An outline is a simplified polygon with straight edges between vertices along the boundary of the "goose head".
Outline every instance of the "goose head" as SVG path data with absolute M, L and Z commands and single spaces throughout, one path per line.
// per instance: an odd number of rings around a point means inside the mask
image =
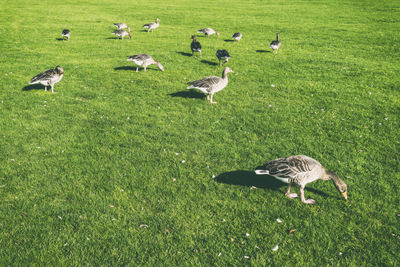
M 346 183 L 343 182 L 335 173 L 328 171 L 327 172 L 327 173 L 337 189 L 345 199 L 346 201 L 347 199 L 347 187 Z
M 60 75 L 64 73 L 64 71 L 62 67 L 60 66 L 56 66 L 56 68 L 55 68 L 57 73 Z

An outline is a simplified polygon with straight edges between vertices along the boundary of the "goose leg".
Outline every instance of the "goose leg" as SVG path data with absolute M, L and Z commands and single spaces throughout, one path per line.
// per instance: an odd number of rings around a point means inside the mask
M 136 72 L 138 72 L 138 66 L 136 69 Z
M 202 56 L 201 50 L 200 49 L 200 59 Z
M 211 104 L 214 104 L 218 102 L 214 102 L 213 99 L 213 94 L 211 94 L 210 101 Z
M 47 86 L 45 86 L 45 91 L 47 91 Z
M 53 94 L 54 92 L 54 85 L 51 85 L 51 90 Z
M 146 67 L 147 69 L 146 65 L 144 68 L 144 72 L 146 72 Z
M 307 201 L 304 196 L 304 187 L 300 187 L 301 201 L 306 204 L 315 204 L 315 200 L 311 199 L 307 199 Z
M 297 197 L 298 196 L 297 193 L 290 193 L 290 190 L 292 183 L 289 183 L 287 190 L 285 194 L 287 197 L 292 198 L 292 199 Z

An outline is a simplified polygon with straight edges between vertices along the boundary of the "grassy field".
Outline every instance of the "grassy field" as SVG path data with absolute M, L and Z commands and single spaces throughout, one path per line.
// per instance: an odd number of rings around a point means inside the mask
M 0 257 L 0 265 L 67 265 L 200 266 L 286 265 L 319 266 L 400 265 L 400 153 L 400 31 L 400 5 L 395 1 L 255 1 L 226 0 L 193 2 L 186 0 L 160 1 L 72 1 L 0 1 Z M 331 182 L 318 181 L 306 187 L 306 196 L 317 201 L 316 205 L 307 205 L 284 196 L 286 185 L 266 176 L 254 176 L 254 168 L 270 160 L 296 154 L 309 155 L 339 175 L 348 185 L 348 202 L 344 201 Z M 216 49 L 227 49 L 232 57 L 228 64 L 235 72 L 229 76 L 229 86 L 214 96 L 215 105 L 208 104 L 204 95 L 186 89 L 186 83 L 210 75 L 222 75 L 215 56 Z M 64 79 L 55 86 L 55 94 L 45 92 L 41 86 L 28 86 L 32 76 L 60 64 L 65 70 Z M 190 36 L 203 27 L 211 27 L 221 32 L 221 37 L 198 38 L 203 47 L 203 58 L 189 56 Z M 132 63 L 126 61 L 126 56 L 146 52 L 164 65 L 165 73 L 153 65 L 145 72 L 136 72 Z M 125 22 L 131 26 L 133 39 L 117 40 L 111 33 L 115 22 Z M 153 33 L 142 32 L 141 25 L 153 21 L 157 17 L 161 19 L 160 28 Z M 268 47 L 278 30 L 282 45 L 276 57 Z M 58 41 L 64 28 L 71 29 L 71 41 Z M 242 42 L 227 42 L 235 31 L 243 32 Z

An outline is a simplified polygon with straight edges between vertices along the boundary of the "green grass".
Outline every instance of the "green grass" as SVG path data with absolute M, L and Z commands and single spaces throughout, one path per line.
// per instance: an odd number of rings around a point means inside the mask
M 303 266 L 344 265 L 400 265 L 400 186 L 399 163 L 400 141 L 400 66 L 398 57 L 400 50 L 400 10 L 397 1 L 205 1 L 197 2 L 184 0 L 164 1 L 10 1 L 0 0 L 0 251 L 0 265 L 126 265 L 168 266 L 217 265 L 299 265 Z M 252 170 L 270 160 L 295 154 L 303 154 L 313 157 L 340 176 L 348 185 L 349 200 L 345 203 L 331 182 L 319 181 L 306 186 L 306 196 L 316 199 L 317 205 L 306 205 L 283 196 L 287 186 L 264 176 L 255 176 Z M 219 103 L 211 106 L 200 93 L 186 91 L 186 83 L 209 75 L 221 75 L 222 68 L 201 61 L 217 62 L 215 51 L 223 47 L 233 56 L 228 65 L 236 72 L 229 76 L 229 85 L 213 97 Z M 66 70 L 63 80 L 55 85 L 55 94 L 27 85 L 32 76 L 60 64 Z M 202 27 L 211 27 L 221 32 L 221 38 L 197 38 L 203 46 L 203 58 L 186 56 L 178 52 L 190 53 L 190 36 Z M 147 52 L 164 65 L 166 72 L 157 71 L 155 65 L 145 73 L 137 73 L 125 56 Z M 114 22 L 125 22 L 132 27 L 133 40 L 111 40 Z M 266 50 L 279 30 L 282 43 L 278 55 L 256 50 Z M 140 26 L 157 18 L 161 18 L 160 27 L 153 33 L 143 32 Z M 73 33 L 69 42 L 58 41 L 65 27 Z M 241 42 L 224 42 L 239 30 L 244 36 Z

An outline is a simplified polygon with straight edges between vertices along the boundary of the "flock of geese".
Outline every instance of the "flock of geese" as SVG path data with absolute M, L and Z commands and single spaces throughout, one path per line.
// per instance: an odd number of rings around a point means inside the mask
M 347 185 L 334 173 L 326 169 L 316 160 L 307 156 L 301 155 L 297 155 L 284 158 L 280 158 L 269 162 L 255 170 L 256 175 L 268 175 L 288 184 L 288 187 L 285 195 L 290 198 L 297 198 L 297 193 L 290 193 L 291 186 L 294 184 L 300 187 L 301 202 L 308 204 L 314 204 L 316 200 L 310 199 L 305 199 L 304 192 L 305 185 L 318 179 L 325 180 L 332 180 L 335 186 L 342 196 L 347 200 Z M 216 103 L 213 99 L 213 95 L 227 86 L 228 82 L 228 73 L 234 72 L 231 68 L 225 67 L 222 73 L 222 77 L 213 76 L 209 76 L 199 80 L 189 82 L 187 89 L 197 89 L 206 95 L 208 101 L 212 104 Z M 30 84 L 42 84 L 45 88 L 45 92 L 50 85 L 52 93 L 54 92 L 54 84 L 60 81 L 63 77 L 64 71 L 60 65 L 55 68 L 47 70 L 35 76 L 31 79 Z M 136 72 L 139 70 L 139 66 L 143 67 L 145 73 L 147 67 L 153 64 L 157 65 L 160 70 L 164 71 L 162 64 L 146 54 L 139 54 L 137 55 L 128 56 L 127 61 L 132 61 L 137 65 Z M 125 36 L 132 38 L 130 32 L 130 27 L 124 23 L 115 23 L 114 26 L 118 29 L 111 33 L 117 35 L 122 41 Z M 202 57 L 202 47 L 195 35 L 192 35 L 190 47 L 193 55 L 198 52 Z M 216 53 L 220 66 L 228 62 L 230 56 L 227 50 L 218 50 Z M 277 54 L 281 44 L 279 36 L 277 32 L 276 39 L 269 44 L 274 54 Z M 159 27 L 160 20 L 157 18 L 154 22 L 143 25 L 147 32 L 152 32 Z M 197 31 L 209 37 L 215 34 L 218 38 L 221 33 L 211 28 L 204 28 Z M 67 28 L 62 31 L 62 39 L 70 39 L 71 33 Z M 243 36 L 241 32 L 236 32 L 232 37 L 233 40 L 240 41 Z

